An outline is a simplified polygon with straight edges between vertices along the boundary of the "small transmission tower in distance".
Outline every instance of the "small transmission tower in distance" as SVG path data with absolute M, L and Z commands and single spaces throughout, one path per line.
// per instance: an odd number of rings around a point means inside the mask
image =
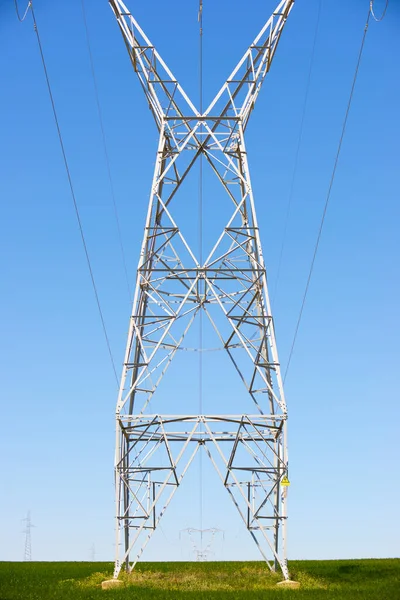
M 32 524 L 30 511 L 27 512 L 27 517 L 22 520 L 26 522 L 26 526 L 23 532 L 25 535 L 24 559 L 25 562 L 32 560 L 32 556 L 31 533 L 31 528 L 35 526 Z
M 209 556 L 213 553 L 212 548 L 216 534 L 221 533 L 224 538 L 224 531 L 220 529 L 216 528 L 199 529 L 193 528 L 182 529 L 180 533 L 187 533 L 189 537 L 197 562 L 205 562 L 209 560 Z M 207 541 L 206 545 L 203 544 Z
M 96 551 L 95 544 L 93 543 L 90 550 L 90 558 L 91 562 L 95 562 L 96 558 Z

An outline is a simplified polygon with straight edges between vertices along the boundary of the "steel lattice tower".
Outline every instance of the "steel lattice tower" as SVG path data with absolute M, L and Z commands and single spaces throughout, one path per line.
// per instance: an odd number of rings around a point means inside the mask
M 280 566 L 285 579 L 289 578 L 285 550 L 286 525 L 287 461 L 286 426 L 287 414 L 267 286 L 266 274 L 252 190 L 244 134 L 262 84 L 270 68 L 281 35 L 294 0 L 282 0 L 206 110 L 199 112 L 127 8 L 121 0 L 109 0 L 159 132 L 158 148 L 138 269 L 126 351 L 116 411 L 117 431 L 115 464 L 117 520 L 115 578 L 125 562 L 127 571 L 135 565 L 199 449 L 204 450 L 211 460 L 262 555 L 271 569 Z M 199 312 L 210 322 L 246 389 L 253 406 L 252 414 L 169 414 L 167 398 L 162 405 L 156 393 L 159 384 Z M 188 230 L 180 222 L 176 199 L 189 172 L 201 156 L 219 181 L 226 211 L 226 224 L 204 258 L 198 255 Z M 154 413 L 148 404 L 157 397 L 161 412 Z
M 28 510 L 27 517 L 22 520 L 26 522 L 26 527 L 24 531 L 25 535 L 24 559 L 24 561 L 30 561 L 32 560 L 32 556 L 31 533 L 31 528 L 34 527 L 31 520 L 31 514 Z

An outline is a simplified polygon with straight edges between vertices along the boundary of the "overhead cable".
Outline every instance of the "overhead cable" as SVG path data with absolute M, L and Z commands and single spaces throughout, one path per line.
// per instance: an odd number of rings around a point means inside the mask
M 18 20 L 22 23 L 25 19 L 31 6 L 31 1 L 28 2 L 26 9 L 23 16 L 21 18 L 20 14 L 17 0 L 14 0 L 15 7 Z
M 379 18 L 377 17 L 376 16 L 373 9 L 374 1 L 375 0 L 370 0 L 370 12 L 375 21 L 378 22 L 382 21 L 384 18 L 385 17 L 389 2 L 389 0 L 386 0 L 386 3 L 382 13 L 380 17 Z
M 297 172 L 298 163 L 303 136 L 305 117 L 308 100 L 310 84 L 314 61 L 317 37 L 319 28 L 322 0 L 319 0 L 318 9 L 313 42 L 306 86 L 306 90 L 303 103 L 302 114 L 296 150 L 293 171 L 290 186 L 286 212 L 284 224 L 282 240 L 278 262 L 277 273 L 272 298 L 272 304 L 273 306 L 277 293 L 285 245 L 286 244 L 287 232 L 293 197 L 294 188 Z
M 349 114 L 353 98 L 354 91 L 357 79 L 370 19 L 371 13 L 371 6 L 368 11 L 367 19 L 364 27 L 364 31 L 359 51 L 351 88 L 340 137 L 333 168 L 329 184 L 322 215 L 316 241 L 309 271 L 305 288 L 292 342 L 288 360 L 283 380 L 285 382 L 291 362 L 305 305 L 316 258 L 319 246 L 332 189 L 337 169 L 340 154 L 345 133 Z
M 199 202 L 198 206 L 199 228 L 199 254 L 200 266 L 203 267 L 203 152 L 201 151 L 199 159 L 199 185 L 198 194 Z M 200 114 L 203 115 L 203 0 L 199 0 L 198 23 L 199 21 L 199 106 Z M 203 306 L 200 302 L 199 327 L 199 414 L 203 414 L 203 357 L 202 353 L 203 347 Z M 200 447 L 199 466 L 199 498 L 201 551 L 203 546 L 203 455 Z M 205 293 L 205 280 L 203 280 L 201 285 L 198 286 L 199 294 Z M 203 125 L 201 125 L 200 132 L 202 133 L 203 129 Z M 200 429 L 202 432 L 202 423 Z
M 87 22 L 85 5 L 84 0 L 81 0 L 83 18 L 86 36 L 87 45 L 90 62 L 91 71 L 96 101 L 98 115 L 102 138 L 103 147 L 106 163 L 109 182 L 112 201 L 117 230 L 122 261 L 128 291 L 129 299 L 131 299 L 131 288 L 128 274 L 126 258 L 122 237 L 119 217 L 115 195 L 114 186 L 111 171 L 109 156 L 107 146 L 104 126 L 100 102 L 92 52 L 88 27 Z
M 33 22 L 38 44 L 49 95 L 58 136 L 64 164 L 68 180 L 76 217 L 80 233 L 85 255 L 98 310 L 107 347 L 112 367 L 117 384 L 119 383 L 114 360 L 112 353 L 109 339 L 101 306 L 97 288 L 86 242 L 77 202 L 75 194 L 70 171 L 58 118 L 51 86 L 38 28 L 32 1 L 28 6 L 31 11 Z

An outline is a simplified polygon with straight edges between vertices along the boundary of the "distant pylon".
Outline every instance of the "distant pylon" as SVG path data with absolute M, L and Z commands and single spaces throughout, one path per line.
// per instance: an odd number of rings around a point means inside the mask
M 216 533 L 221 533 L 224 537 L 224 531 L 220 529 L 216 528 L 199 529 L 193 528 L 187 528 L 180 531 L 188 534 L 197 562 L 204 562 L 209 560 L 209 556 L 213 554 L 212 547 Z M 197 534 L 197 542 L 195 536 Z M 203 544 L 207 541 L 206 545 Z
M 96 553 L 95 544 L 93 543 L 90 550 L 90 558 L 92 562 L 94 562 L 96 557 Z
M 31 519 L 30 511 L 28 511 L 27 516 L 23 521 L 27 522 L 26 523 L 26 527 L 23 532 L 25 536 L 24 561 L 31 561 L 32 559 L 31 533 L 31 528 L 35 526 L 32 524 Z

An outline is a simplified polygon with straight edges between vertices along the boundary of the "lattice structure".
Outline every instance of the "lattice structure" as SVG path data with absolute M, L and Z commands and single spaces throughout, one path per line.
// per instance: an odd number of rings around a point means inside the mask
M 26 522 L 26 527 L 24 531 L 25 535 L 24 559 L 24 561 L 31 561 L 32 559 L 32 553 L 31 534 L 31 530 L 34 525 L 32 524 L 30 511 L 28 511 L 27 516 L 23 521 Z
M 217 534 L 222 534 L 224 537 L 224 531 L 217 528 L 207 528 L 203 529 L 193 528 L 182 529 L 180 533 L 187 533 L 192 547 L 192 550 L 196 558 L 196 562 L 204 562 L 208 561 L 211 554 L 213 554 L 213 549 L 212 551 L 214 541 Z
M 129 570 L 135 565 L 199 449 L 208 455 L 269 567 L 273 570 L 279 565 L 286 580 L 288 576 L 285 546 L 286 512 L 285 504 L 287 488 L 281 485 L 287 474 L 286 425 L 287 415 L 268 292 L 266 275 L 252 191 L 244 133 L 263 81 L 269 69 L 294 0 L 282 0 L 204 113 L 199 112 L 127 8 L 120 0 L 109 0 L 123 36 L 132 64 L 141 84 L 159 131 L 159 140 L 143 241 L 137 273 L 136 286 L 120 389 L 116 410 L 117 430 L 116 454 L 117 554 L 114 577 L 118 577 L 122 564 Z M 254 410 L 237 414 L 169 414 L 167 400 L 158 402 L 159 413 L 150 408 L 157 397 L 157 388 L 200 311 L 210 323 L 244 385 Z M 177 198 L 190 171 L 201 156 L 220 182 L 226 217 L 225 224 L 212 247 L 201 257 L 192 241 L 190 228 L 179 217 Z

